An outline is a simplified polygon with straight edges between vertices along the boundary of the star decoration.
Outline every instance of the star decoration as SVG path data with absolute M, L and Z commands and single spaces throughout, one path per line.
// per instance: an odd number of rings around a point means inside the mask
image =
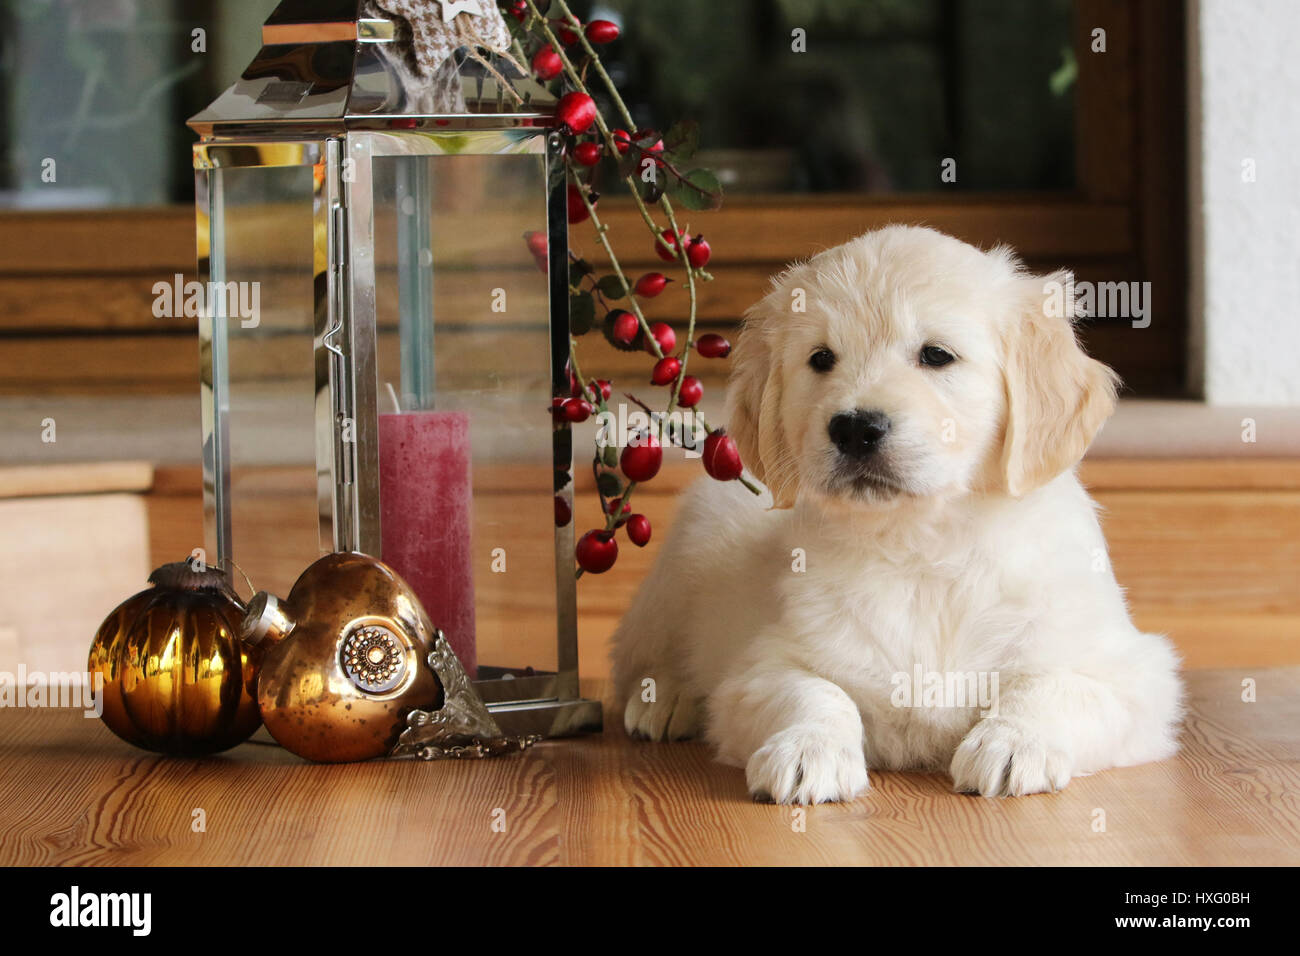
M 442 18 L 444 23 L 450 22 L 459 14 L 463 12 L 473 16 L 482 16 L 483 12 L 478 0 L 441 0 Z

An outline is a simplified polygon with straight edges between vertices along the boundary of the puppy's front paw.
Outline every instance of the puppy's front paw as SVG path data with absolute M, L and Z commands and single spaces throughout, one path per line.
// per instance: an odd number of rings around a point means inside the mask
M 870 786 L 861 740 L 842 740 L 821 730 L 795 727 L 774 734 L 750 758 L 746 767 L 746 778 L 749 790 L 754 798 L 784 804 L 811 804 L 851 800 Z
M 624 722 L 628 736 L 658 741 L 690 739 L 698 733 L 700 704 L 698 700 L 678 690 L 673 682 L 661 681 L 657 686 L 654 700 L 644 700 L 641 693 L 635 692 L 630 696 L 625 707 Z
M 1071 777 L 1071 759 L 1065 751 L 1050 746 L 1020 720 L 1002 717 L 989 717 L 980 721 L 970 730 L 956 750 L 950 769 L 956 791 L 977 792 L 986 797 L 1015 796 L 1060 790 L 1067 785 Z

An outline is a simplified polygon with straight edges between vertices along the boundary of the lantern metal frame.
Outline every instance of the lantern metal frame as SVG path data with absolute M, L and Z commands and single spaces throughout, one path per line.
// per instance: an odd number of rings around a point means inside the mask
M 227 281 L 222 170 L 311 165 L 320 184 L 313 221 L 315 393 L 317 412 L 333 422 L 332 434 L 317 434 L 318 506 L 334 533 L 321 549 L 380 554 L 376 276 L 372 159 L 391 156 L 531 154 L 542 157 L 545 174 L 551 392 L 567 397 L 569 339 L 566 184 L 551 95 L 520 77 L 515 87 L 527 87 L 522 106 L 511 108 L 499 84 L 505 71 L 485 71 L 466 58 L 459 71 L 468 113 L 410 113 L 395 77 L 392 23 L 360 17 L 358 0 L 319 0 L 308 7 L 286 0 L 263 28 L 263 49 L 238 82 L 188 124 L 202 137 L 193 148 L 199 245 L 198 279 L 206 289 Z M 556 736 L 601 730 L 601 706 L 579 693 L 573 526 L 571 522 L 555 529 L 556 671 L 521 675 L 484 665 L 474 685 L 505 733 Z M 200 378 L 212 394 L 202 396 L 205 544 L 221 566 L 232 571 L 231 484 L 228 317 L 208 308 L 199 320 L 200 354 L 208 356 Z M 562 422 L 551 426 L 557 494 L 572 508 L 573 465 L 570 427 Z

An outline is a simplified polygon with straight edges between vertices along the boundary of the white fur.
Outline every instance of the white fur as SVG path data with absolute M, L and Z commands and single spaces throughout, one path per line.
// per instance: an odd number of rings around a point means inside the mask
M 771 293 L 751 311 L 738 345 L 729 397 L 729 421 L 747 463 L 774 491 L 758 499 L 738 484 L 703 479 L 689 490 L 661 555 L 614 637 L 615 680 L 629 733 L 659 740 L 705 735 L 723 762 L 744 768 L 751 794 L 786 804 L 849 800 L 868 787 L 867 769 L 947 769 L 957 789 L 995 796 L 1057 790 L 1075 775 L 1169 757 L 1175 750 L 1182 699 L 1177 657 L 1167 639 L 1136 630 L 1108 562 L 1094 505 L 1074 476 L 1074 466 L 1113 405 L 1113 375 L 1078 349 L 1068 321 L 1041 314 L 1042 278 L 1030 277 L 1003 249 L 985 253 L 927 229 L 892 226 L 826 252 L 775 279 Z M 879 453 L 884 485 L 846 486 L 826 426 L 837 410 L 882 409 L 893 423 Z M 890 699 L 898 676 L 920 666 L 924 672 L 997 674 L 997 715 L 980 718 L 980 707 L 899 707 Z M 941 344 L 959 357 L 950 367 L 924 367 L 915 358 L 926 344 Z M 839 356 L 831 373 L 810 370 L 807 357 L 823 345 Z M 794 288 L 806 290 L 807 312 L 790 312 Z

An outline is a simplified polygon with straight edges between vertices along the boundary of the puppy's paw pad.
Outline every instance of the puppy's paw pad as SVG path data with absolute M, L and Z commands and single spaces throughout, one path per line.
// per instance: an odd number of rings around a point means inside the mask
M 757 799 L 783 804 L 811 804 L 851 800 L 869 788 L 868 773 L 860 741 L 844 741 L 822 731 L 794 728 L 775 734 L 751 756 L 746 767 L 746 779 L 750 793 Z
M 699 727 L 700 701 L 660 682 L 654 700 L 645 701 L 639 693 L 634 693 L 627 701 L 624 716 L 624 724 L 627 734 L 632 737 L 658 741 L 689 739 L 696 736 Z
M 1067 785 L 1072 775 L 1070 756 L 1064 751 L 1050 746 L 1021 721 L 999 717 L 991 717 L 982 720 L 971 729 L 956 750 L 950 769 L 956 791 L 980 793 L 984 797 L 1015 796 L 1060 790 Z

